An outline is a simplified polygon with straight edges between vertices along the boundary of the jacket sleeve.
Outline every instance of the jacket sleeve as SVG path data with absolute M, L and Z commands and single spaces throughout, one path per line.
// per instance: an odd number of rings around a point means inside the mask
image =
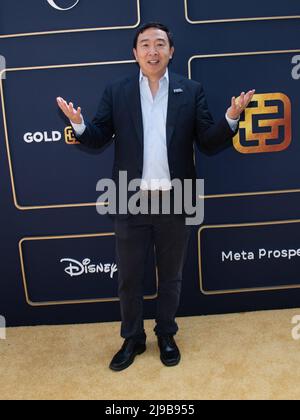
M 196 96 L 196 143 L 199 149 L 200 150 L 208 152 L 214 152 L 223 147 L 228 147 L 232 145 L 232 138 L 237 134 L 239 127 L 234 133 L 231 129 L 225 117 L 225 115 L 219 123 L 215 124 L 209 111 L 204 91 L 202 85 L 199 85 Z
M 76 137 L 80 143 L 90 148 L 100 149 L 107 145 L 112 139 L 114 135 L 113 110 L 112 91 L 111 87 L 107 87 L 105 90 L 102 98 L 99 105 L 96 116 L 94 118 L 90 124 L 90 122 L 86 123 L 86 128 L 83 134 Z

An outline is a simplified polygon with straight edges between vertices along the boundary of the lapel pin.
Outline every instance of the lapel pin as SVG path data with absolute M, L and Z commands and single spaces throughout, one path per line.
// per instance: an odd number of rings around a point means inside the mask
M 181 93 L 183 93 L 183 89 L 179 88 L 180 89 L 174 89 L 174 93 L 176 94 Z

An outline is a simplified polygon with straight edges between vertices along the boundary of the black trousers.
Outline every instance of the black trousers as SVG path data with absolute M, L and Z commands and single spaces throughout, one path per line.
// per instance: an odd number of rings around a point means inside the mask
M 115 218 L 116 250 L 119 284 L 119 293 L 122 323 L 120 335 L 124 338 L 145 338 L 143 315 L 143 284 L 146 267 L 146 261 L 150 248 L 155 246 L 156 257 L 159 279 L 159 283 L 157 303 L 156 326 L 155 331 L 157 335 L 176 335 L 178 328 L 175 318 L 180 301 L 183 271 L 190 234 L 190 226 L 186 226 L 184 216 L 172 214 L 140 215 L 131 215 L 124 219 L 120 218 Z

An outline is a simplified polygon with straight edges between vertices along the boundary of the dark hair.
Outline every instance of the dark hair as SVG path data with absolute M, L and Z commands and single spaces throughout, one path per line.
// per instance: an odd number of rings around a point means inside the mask
M 155 22 L 152 22 L 144 24 L 143 25 L 139 27 L 135 36 L 133 44 L 134 49 L 136 49 L 139 35 L 146 31 L 148 29 L 154 28 L 159 29 L 163 31 L 167 34 L 170 46 L 170 48 L 174 47 L 174 44 L 173 35 L 170 31 L 168 27 L 160 23 Z

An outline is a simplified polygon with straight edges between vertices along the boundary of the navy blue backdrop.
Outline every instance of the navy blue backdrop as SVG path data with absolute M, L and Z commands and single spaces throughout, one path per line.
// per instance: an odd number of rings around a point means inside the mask
M 69 124 L 57 109 L 55 97 L 62 96 L 82 106 L 85 117 L 92 119 L 104 88 L 108 82 L 137 71 L 132 54 L 132 41 L 139 22 L 162 21 L 174 31 L 176 51 L 171 70 L 203 82 L 211 111 L 216 120 L 222 117 L 232 97 L 247 89 L 258 89 L 253 102 L 241 122 L 241 128 L 232 148 L 211 156 L 196 153 L 198 175 L 205 179 L 205 220 L 203 226 L 194 226 L 184 276 L 183 294 L 179 315 L 196 315 L 291 307 L 298 307 L 300 300 L 300 67 L 300 7 L 294 0 L 241 2 L 236 0 L 221 1 L 183 0 L 29 0 L 23 2 L 0 0 L 0 65 L 6 64 L 7 71 L 1 73 L 0 169 L 0 315 L 6 316 L 8 326 L 23 325 L 77 323 L 119 320 L 119 305 L 117 297 L 117 268 L 115 263 L 113 226 L 109 217 L 99 216 L 95 209 L 97 180 L 111 177 L 114 150 L 112 144 L 102 153 L 87 150 L 76 144 L 70 135 Z M 158 275 L 155 269 L 155 255 L 150 252 L 145 283 L 145 317 L 152 318 L 154 314 Z

